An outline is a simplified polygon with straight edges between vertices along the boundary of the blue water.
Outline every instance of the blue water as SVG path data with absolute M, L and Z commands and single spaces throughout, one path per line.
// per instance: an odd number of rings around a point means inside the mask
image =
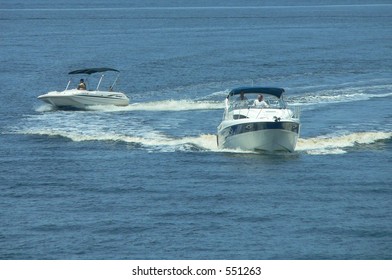
M 25 2 L 6 0 L 0 4 L 0 188 L 0 259 L 392 259 L 392 252 L 392 102 L 392 4 L 388 1 L 328 1 L 264 1 L 104 1 L 33 1 Z M 296 151 L 292 154 L 265 154 L 218 150 L 215 135 L 222 116 L 225 96 L 231 88 L 245 85 L 276 86 L 285 88 L 288 102 L 302 107 L 302 128 Z M 113 67 L 122 71 L 118 86 L 133 99 L 128 107 L 97 107 L 84 111 L 59 111 L 35 99 L 40 94 L 65 88 L 69 71 L 89 67 Z

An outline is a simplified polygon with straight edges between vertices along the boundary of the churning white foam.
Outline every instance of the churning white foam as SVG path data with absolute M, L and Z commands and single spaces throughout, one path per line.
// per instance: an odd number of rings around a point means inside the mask
M 161 100 L 163 101 L 158 101 L 138 103 L 132 103 L 127 106 L 122 107 L 118 106 L 91 106 L 87 109 L 97 111 L 111 112 L 118 111 L 180 111 L 203 110 L 215 110 L 224 108 L 224 102 L 210 101 L 179 100 Z
M 19 131 L 19 133 L 35 135 L 42 135 L 56 137 L 63 137 L 71 140 L 75 142 L 92 141 L 107 141 L 122 142 L 132 144 L 137 144 L 150 151 L 171 152 L 182 150 L 200 150 L 217 151 L 216 136 L 211 134 L 203 134 L 196 136 L 176 137 L 170 137 L 162 133 L 151 131 L 140 136 L 136 135 L 129 135 L 111 132 L 99 132 L 95 131 L 94 133 L 88 132 L 75 131 L 55 129 L 28 129 L 23 131 Z
M 341 89 L 333 89 L 323 90 L 307 93 L 287 98 L 290 105 L 304 106 L 323 105 L 338 103 L 354 102 L 359 101 L 369 100 L 375 98 L 381 98 L 388 97 L 392 96 L 392 88 L 389 86 L 383 86 L 381 89 L 380 86 L 373 86 L 369 87 L 349 87 Z
M 54 129 L 38 130 L 40 131 L 30 130 L 24 131 L 25 134 L 29 134 L 53 136 L 59 136 L 64 137 L 76 142 L 85 141 L 117 141 L 134 144 L 137 144 L 150 151 L 169 152 L 195 150 L 200 151 L 243 153 L 247 151 L 231 150 L 224 150 L 218 149 L 216 142 L 216 135 L 210 134 L 203 134 L 196 136 L 189 136 L 176 138 L 167 136 L 162 133 L 156 132 L 151 132 L 141 136 L 137 136 L 114 133 L 92 133 L 88 134 L 74 131 L 62 131 Z M 367 144 L 372 144 L 384 140 L 392 138 L 392 132 L 357 132 L 344 135 L 328 135 L 309 138 L 300 138 L 297 143 L 296 152 L 312 155 L 321 155 L 342 154 L 347 153 L 347 149 L 356 145 Z
M 360 144 L 372 144 L 378 141 L 384 140 L 392 138 L 392 132 L 356 132 L 343 135 L 332 135 L 320 136 L 312 138 L 305 139 L 301 138 L 298 141 L 296 149 L 297 151 L 302 152 L 309 154 L 321 155 L 324 154 L 341 154 L 346 153 L 346 149 L 354 146 Z

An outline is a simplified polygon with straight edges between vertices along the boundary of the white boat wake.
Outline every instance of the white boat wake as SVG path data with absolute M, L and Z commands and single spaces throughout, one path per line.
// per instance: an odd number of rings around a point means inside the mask
M 10 133 L 64 137 L 76 142 L 83 141 L 115 141 L 134 144 L 137 149 L 145 149 L 152 152 L 199 151 L 238 153 L 250 153 L 246 151 L 217 149 L 216 135 L 212 134 L 221 119 L 221 113 L 216 111 L 216 120 L 205 125 L 194 123 L 199 126 L 193 131 L 190 126 L 189 131 L 182 129 L 184 115 L 177 116 L 175 112 L 189 111 L 188 117 L 192 120 L 193 111 L 223 110 L 226 106 L 222 100 L 229 91 L 220 91 L 194 99 L 185 99 L 177 100 L 173 99 L 135 103 L 123 107 L 113 106 L 90 106 L 87 111 L 71 112 L 57 111 L 47 104 L 40 105 L 35 110 L 37 114 L 24 116 L 21 122 L 7 129 Z M 348 126 L 342 127 L 330 134 L 320 135 L 309 137 L 299 136 L 295 151 L 296 154 L 319 155 L 344 154 L 357 149 L 363 149 L 382 148 L 385 142 L 392 139 L 391 125 L 386 123 L 380 131 L 373 130 L 374 124 L 362 126 Z M 388 98 L 392 96 L 392 86 L 387 84 L 379 85 L 337 85 L 338 89 L 305 89 L 302 93 L 294 95 L 289 99 L 293 103 L 302 107 L 305 111 L 331 104 Z M 157 120 L 156 115 L 163 111 L 173 112 L 173 118 Z M 170 136 L 173 124 L 178 133 L 182 131 L 185 136 Z M 306 123 L 302 129 L 306 131 Z M 215 112 L 210 113 L 215 116 Z M 310 114 L 306 112 L 302 115 Z
M 29 129 L 16 132 L 21 134 L 40 135 L 62 137 L 69 139 L 76 142 L 89 141 L 107 141 L 122 142 L 135 145 L 152 152 L 200 151 L 238 153 L 250 153 L 249 151 L 218 149 L 216 141 L 216 135 L 212 134 L 203 134 L 196 136 L 189 136 L 174 138 L 161 133 L 152 131 L 143 135 L 130 135 L 110 132 L 90 133 L 74 131 L 66 131 L 59 129 L 49 129 L 43 130 L 37 129 Z M 327 135 L 308 138 L 299 138 L 295 153 L 313 155 L 320 155 L 343 154 L 348 153 L 354 147 L 361 147 L 370 148 L 366 145 L 373 145 L 383 141 L 392 139 L 392 132 L 373 131 L 375 132 L 355 132 L 339 135 Z
M 299 139 L 298 142 L 296 151 L 314 155 L 333 154 L 342 154 L 347 153 L 347 149 L 353 147 L 357 145 L 362 145 L 373 144 L 383 140 L 387 140 L 392 138 L 392 132 L 383 132 L 356 132 L 343 135 L 332 135 L 320 136 L 311 138 Z

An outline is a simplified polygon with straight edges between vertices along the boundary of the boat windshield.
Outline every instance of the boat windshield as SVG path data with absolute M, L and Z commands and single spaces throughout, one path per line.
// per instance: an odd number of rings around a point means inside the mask
M 264 94 L 262 95 L 263 99 L 259 99 L 260 94 L 246 93 L 248 94 L 231 96 L 226 105 L 229 110 L 249 108 L 267 108 L 282 109 L 286 108 L 286 104 L 284 100 L 275 96 Z

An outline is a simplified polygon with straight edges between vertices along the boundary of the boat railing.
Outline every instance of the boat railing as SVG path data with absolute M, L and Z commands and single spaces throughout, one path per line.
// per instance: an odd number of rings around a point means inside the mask
M 115 79 L 111 86 L 109 87 L 109 91 L 113 91 L 113 89 L 115 86 L 119 78 L 119 75 L 121 74 L 118 74 Z
M 71 80 L 69 80 L 65 89 L 66 90 L 68 90 L 69 86 L 71 82 Z
M 293 113 L 292 118 L 296 119 L 300 119 L 301 112 L 300 108 L 301 110 L 300 106 L 295 106 L 291 105 L 287 107 L 289 108 L 287 109 L 290 109 Z
M 101 84 L 103 77 L 104 79 L 104 74 L 102 74 L 97 85 L 96 90 L 97 91 L 98 91 Z

